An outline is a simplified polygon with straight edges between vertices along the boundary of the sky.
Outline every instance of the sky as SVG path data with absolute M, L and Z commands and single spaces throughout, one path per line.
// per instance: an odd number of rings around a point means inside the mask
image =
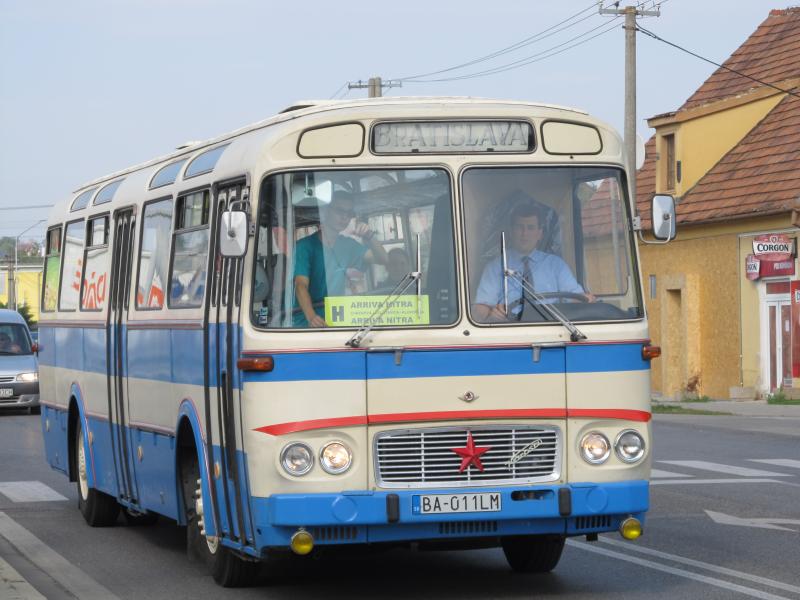
M 385 95 L 448 95 L 520 99 L 581 108 L 623 131 L 624 105 L 624 33 L 621 19 L 600 15 L 592 0 L 411 0 L 396 3 L 360 0 L 286 2 L 267 0 L 0 0 L 0 236 L 31 238 L 42 239 L 49 210 L 29 207 L 64 201 L 85 182 L 165 154 L 187 141 L 208 139 L 275 114 L 300 99 L 356 98 L 367 96 L 364 89 L 348 90 L 345 84 L 375 76 L 396 80 L 446 69 L 483 57 L 528 39 L 530 43 L 494 59 L 429 77 L 437 80 L 509 65 L 515 67 L 495 74 L 441 82 L 404 82 L 401 88 L 385 89 Z M 797 5 L 800 0 L 661 0 L 661 16 L 639 19 L 640 26 L 721 64 L 774 9 Z M 646 140 L 652 133 L 645 119 L 678 108 L 717 67 L 638 33 L 637 44 L 637 132 Z M 654 7 L 655 0 L 640 0 L 646 9 Z

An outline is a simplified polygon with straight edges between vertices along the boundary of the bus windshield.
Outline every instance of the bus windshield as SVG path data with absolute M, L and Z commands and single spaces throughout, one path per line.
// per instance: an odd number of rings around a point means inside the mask
M 470 317 L 479 324 L 509 324 L 554 321 L 553 307 L 568 321 L 601 321 L 639 318 L 643 315 L 634 260 L 630 219 L 619 170 L 602 167 L 525 167 L 491 168 L 471 168 L 463 174 L 464 221 L 470 300 Z
M 389 327 L 437 326 L 453 324 L 458 318 L 451 187 L 449 175 L 442 169 L 382 169 L 378 170 L 297 171 L 269 176 L 263 183 L 259 202 L 257 255 L 253 271 L 252 323 L 261 328 L 290 328 L 359 327 L 366 325 Z

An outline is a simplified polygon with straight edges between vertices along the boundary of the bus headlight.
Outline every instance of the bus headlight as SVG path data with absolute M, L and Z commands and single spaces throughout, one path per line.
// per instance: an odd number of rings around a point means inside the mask
M 614 444 L 616 453 L 619 459 L 626 463 L 633 463 L 638 461 L 644 456 L 645 450 L 645 444 L 644 440 L 640 434 L 634 430 L 623 430 L 617 437 Z
M 320 454 L 320 463 L 323 469 L 330 474 L 341 474 L 348 470 L 352 462 L 352 454 L 349 448 L 343 443 L 338 441 L 328 443 L 324 446 Z
M 306 444 L 301 442 L 293 442 L 284 447 L 281 453 L 280 460 L 282 466 L 287 473 L 293 476 L 301 476 L 307 473 L 312 469 L 314 461 L 312 449 Z
M 581 454 L 584 460 L 591 464 L 602 464 L 609 458 L 611 446 L 608 438 L 600 432 L 593 431 L 584 435 L 580 442 L 580 446 Z
M 21 373 L 16 376 L 16 381 L 21 382 L 34 382 L 38 381 L 38 372 L 29 372 L 25 373 Z

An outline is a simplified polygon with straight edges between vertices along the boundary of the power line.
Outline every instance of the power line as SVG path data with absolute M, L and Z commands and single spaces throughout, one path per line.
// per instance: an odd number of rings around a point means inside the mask
M 440 74 L 448 72 L 476 64 L 503 55 L 540 40 L 573 26 L 595 15 L 591 13 L 586 17 L 548 35 L 544 35 L 556 28 L 574 19 L 582 14 L 595 8 L 596 4 L 594 1 L 590 6 L 550 27 L 539 32 L 502 49 L 464 63 L 436 71 L 399 78 L 400 81 L 412 80 Z
M 637 30 L 654 39 L 662 42 L 695 57 L 718 67 L 726 70 L 735 74 L 776 90 L 796 97 L 800 97 L 800 95 L 792 91 L 798 87 L 795 87 L 790 90 L 784 89 L 775 85 L 756 78 L 711 60 L 665 39 L 650 31 L 642 27 L 637 24 Z
M 47 205 L 41 204 L 43 205 L 30 205 L 8 206 L 0 206 L 0 210 L 19 210 L 28 209 L 47 208 L 51 208 L 55 205 L 49 204 L 51 205 Z
M 333 99 L 342 92 L 342 91 L 348 84 L 348 82 L 345 82 L 332 94 L 329 97 L 329 99 Z
M 469 74 L 446 78 L 409 81 L 409 83 L 423 83 L 444 82 L 468 79 L 486 76 L 511 70 L 546 59 L 588 42 L 596 38 L 617 28 L 615 22 L 621 17 L 616 17 L 611 21 L 612 25 L 596 34 L 581 41 L 577 41 L 589 34 L 608 25 L 608 22 L 604 22 L 596 27 L 592 28 L 557 45 L 551 47 L 545 50 L 504 65 Z M 575 41 L 577 43 L 562 47 Z
M 602 27 L 602 25 L 588 30 L 552 47 L 540 52 L 509 63 L 470 74 L 445 78 L 429 79 L 421 79 L 428 76 L 447 72 L 482 62 L 518 49 L 556 34 L 592 17 L 597 13 L 591 14 L 560 29 L 556 29 L 561 25 L 570 21 L 584 13 L 593 9 L 598 5 L 602 6 L 604 0 L 600 0 L 587 8 L 534 35 L 493 53 L 466 63 L 445 69 L 411 77 L 400 78 L 400 81 L 407 81 L 414 83 L 446 82 L 488 75 L 527 65 L 560 53 L 552 51 L 579 39 Z M 670 0 L 639 0 L 636 5 L 638 9 L 649 3 L 655 6 L 668 2 Z M 566 50 L 581 44 L 575 44 L 564 49 Z M 584 41 L 592 39 L 598 36 L 593 36 Z

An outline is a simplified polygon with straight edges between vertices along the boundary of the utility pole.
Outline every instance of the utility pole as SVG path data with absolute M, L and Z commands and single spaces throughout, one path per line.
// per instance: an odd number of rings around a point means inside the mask
M 16 309 L 16 287 L 15 283 L 16 273 L 15 269 L 16 265 L 9 261 L 7 272 L 8 274 L 8 283 L 7 308 Z
M 402 87 L 402 82 L 390 80 L 383 81 L 381 77 L 370 77 L 367 83 L 365 83 L 360 80 L 357 82 L 348 82 L 348 89 L 368 89 L 368 97 L 382 97 L 382 88 Z
M 598 11 L 602 15 L 625 16 L 625 93 L 625 100 L 624 137 L 626 160 L 629 171 L 629 183 L 632 202 L 635 207 L 636 197 L 636 17 L 653 16 L 660 16 L 660 9 L 650 10 L 639 9 L 635 6 L 626 6 L 620 10 L 618 1 L 613 8 L 603 8 L 601 3 Z

